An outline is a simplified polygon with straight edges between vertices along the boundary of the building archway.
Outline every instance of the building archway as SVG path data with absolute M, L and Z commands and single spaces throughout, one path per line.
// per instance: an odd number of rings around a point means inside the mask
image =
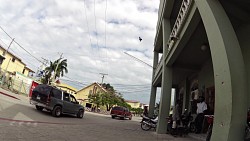
M 203 22 L 207 35 L 210 47 L 212 59 L 214 73 L 215 89 L 216 93 L 215 98 L 215 112 L 214 127 L 212 136 L 212 140 L 226 140 L 228 141 L 243 140 L 244 134 L 244 128 L 246 119 L 247 103 L 247 87 L 246 72 L 242 54 L 240 46 L 232 25 L 225 11 L 219 1 L 213 0 L 194 0 L 197 6 Z

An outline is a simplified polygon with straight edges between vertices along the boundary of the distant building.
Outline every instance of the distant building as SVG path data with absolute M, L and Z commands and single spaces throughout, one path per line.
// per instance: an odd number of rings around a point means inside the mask
M 74 95 L 74 97 L 77 91 L 77 89 L 67 84 L 63 83 L 55 83 L 57 88 L 58 88 L 65 91 L 70 94 Z
M 83 88 L 76 92 L 76 97 L 77 99 L 80 103 L 81 104 L 86 107 L 90 108 L 92 107 L 92 103 L 89 102 L 88 95 L 91 94 L 95 94 L 99 92 L 107 92 L 107 90 L 102 87 L 99 83 L 95 82 L 96 83 L 93 83 Z
M 133 108 L 142 108 L 141 105 L 142 105 L 139 101 L 131 100 L 125 100 L 125 102 L 131 106 Z

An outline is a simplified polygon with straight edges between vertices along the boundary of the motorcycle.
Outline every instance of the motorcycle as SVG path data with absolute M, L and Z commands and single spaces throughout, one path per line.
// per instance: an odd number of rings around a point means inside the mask
M 154 118 L 150 118 L 146 116 L 143 115 L 142 117 L 142 121 L 140 122 L 141 124 L 141 129 L 147 131 L 151 129 L 152 128 L 156 129 L 158 120 L 158 117 Z
M 210 141 L 212 133 L 213 123 L 214 116 L 212 115 L 204 115 L 204 117 L 206 117 L 208 124 L 209 124 L 207 132 L 206 141 Z
M 167 133 L 168 133 L 175 136 L 177 135 L 184 136 L 182 135 L 186 135 L 190 132 L 191 128 L 195 128 L 191 121 L 193 121 L 193 117 L 191 116 L 191 112 L 187 113 L 188 112 L 184 112 L 184 114 L 182 115 L 180 119 L 180 123 L 179 124 L 178 123 L 176 128 L 172 128 L 174 123 L 172 117 L 172 116 L 167 117 L 168 122 L 167 129 Z

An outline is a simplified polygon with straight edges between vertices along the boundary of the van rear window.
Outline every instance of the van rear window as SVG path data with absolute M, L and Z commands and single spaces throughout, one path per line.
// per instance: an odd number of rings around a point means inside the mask
M 123 108 L 121 107 L 113 107 L 112 110 L 123 110 Z
M 62 99 L 62 91 L 61 91 L 57 89 L 54 89 L 53 87 L 52 91 L 51 96 L 57 98 L 58 99 Z
M 32 91 L 40 93 L 41 94 L 49 95 L 51 90 L 51 87 L 47 85 L 42 84 L 37 86 L 36 86 L 34 90 Z

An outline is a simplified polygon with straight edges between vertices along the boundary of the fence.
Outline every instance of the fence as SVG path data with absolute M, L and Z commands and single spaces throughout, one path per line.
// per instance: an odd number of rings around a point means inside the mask
M 28 96 L 29 96 L 30 89 L 31 85 L 31 83 L 26 83 L 28 82 L 21 79 L 15 75 L 13 75 L 6 73 L 5 77 L 3 73 L 0 73 L 0 83 L 2 88 L 7 89 L 15 93 L 22 94 Z

